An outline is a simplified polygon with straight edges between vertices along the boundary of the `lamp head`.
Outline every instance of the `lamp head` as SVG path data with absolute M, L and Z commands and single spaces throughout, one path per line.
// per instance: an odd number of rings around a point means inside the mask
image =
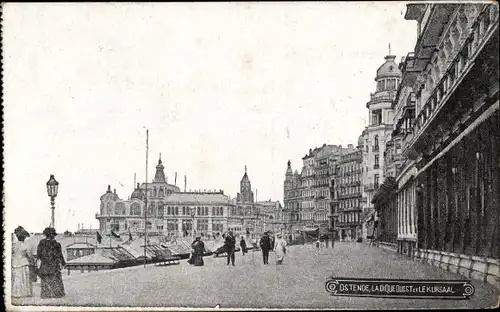
M 56 197 L 58 192 L 58 188 L 59 182 L 56 181 L 53 174 L 51 174 L 50 177 L 49 181 L 46 183 L 48 196 L 52 197 Z

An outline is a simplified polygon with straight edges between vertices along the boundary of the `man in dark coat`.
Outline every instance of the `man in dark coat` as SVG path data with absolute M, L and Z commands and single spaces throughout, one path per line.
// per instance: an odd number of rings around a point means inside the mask
M 270 237 L 269 237 L 267 232 L 265 232 L 261 239 L 259 244 L 263 254 L 263 260 L 264 264 L 268 264 L 269 252 L 272 248 L 271 246 L 271 242 Z
M 229 232 L 225 239 L 225 248 L 227 255 L 227 265 L 231 264 L 230 263 L 230 261 L 234 267 L 235 263 L 235 256 L 236 240 L 234 236 L 232 231 L 229 231 Z
M 246 242 L 243 236 L 241 238 L 240 245 L 242 252 L 243 256 L 246 252 L 247 254 L 247 249 Z

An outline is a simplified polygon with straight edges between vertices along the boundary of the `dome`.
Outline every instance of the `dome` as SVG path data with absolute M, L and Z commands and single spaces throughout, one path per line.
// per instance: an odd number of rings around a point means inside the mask
M 398 67 L 398 65 L 395 61 L 396 56 L 392 55 L 387 55 L 385 58 L 386 62 L 379 67 L 377 71 L 377 75 L 375 79 L 376 80 L 383 78 L 392 77 L 396 77 L 400 78 L 401 76 L 401 72 Z
M 136 199 L 143 200 L 144 198 L 144 192 L 140 189 L 139 184 L 140 183 L 137 183 L 137 187 L 133 192 L 131 196 L 131 199 Z

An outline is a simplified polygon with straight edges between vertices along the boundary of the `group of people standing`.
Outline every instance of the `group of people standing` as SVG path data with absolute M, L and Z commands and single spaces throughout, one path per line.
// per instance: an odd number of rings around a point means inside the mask
M 274 237 L 270 237 L 268 232 L 265 232 L 260 240 L 259 244 L 263 254 L 263 261 L 265 265 L 269 264 L 269 252 L 274 250 L 276 258 L 276 264 L 280 266 L 283 262 L 286 253 L 287 242 L 283 239 L 281 234 L 277 234 L 275 240 Z
M 43 234 L 45 237 L 38 243 L 36 255 L 32 253 L 29 245 L 25 241 L 30 235 L 21 225 L 14 230 L 17 241 L 13 242 L 12 251 L 12 298 L 33 297 L 33 284 L 40 276 L 41 284 L 41 298 L 59 298 L 65 296 L 65 292 L 62 277 L 61 270 L 66 264 L 60 243 L 55 240 L 57 234 L 54 228 L 49 227 L 44 229 Z
M 260 240 L 259 245 L 262 251 L 263 257 L 263 263 L 268 266 L 269 262 L 269 251 L 275 251 L 277 265 L 282 265 L 286 252 L 287 244 L 280 233 L 276 235 L 276 239 L 267 232 L 266 231 Z M 201 240 L 201 236 L 197 236 L 191 246 L 192 250 L 191 257 L 187 262 L 195 266 L 204 266 L 203 257 L 205 250 L 205 245 Z M 235 266 L 236 239 L 232 231 L 228 231 L 227 235 L 223 235 L 224 239 L 224 244 L 223 249 L 227 256 L 227 265 Z M 243 256 L 248 252 L 247 244 L 244 237 L 242 236 L 240 241 L 240 245 Z

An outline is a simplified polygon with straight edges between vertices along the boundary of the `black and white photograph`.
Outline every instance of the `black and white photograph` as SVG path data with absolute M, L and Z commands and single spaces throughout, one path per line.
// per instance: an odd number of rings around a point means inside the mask
M 6 311 L 54 311 L 281 310 L 285 309 L 338 310 L 488 309 L 500 306 L 500 133 L 499 84 L 499 4 L 493 1 L 404 1 L 286 2 L 2 2 L 1 11 L 3 150 L 3 247 L 4 303 Z

